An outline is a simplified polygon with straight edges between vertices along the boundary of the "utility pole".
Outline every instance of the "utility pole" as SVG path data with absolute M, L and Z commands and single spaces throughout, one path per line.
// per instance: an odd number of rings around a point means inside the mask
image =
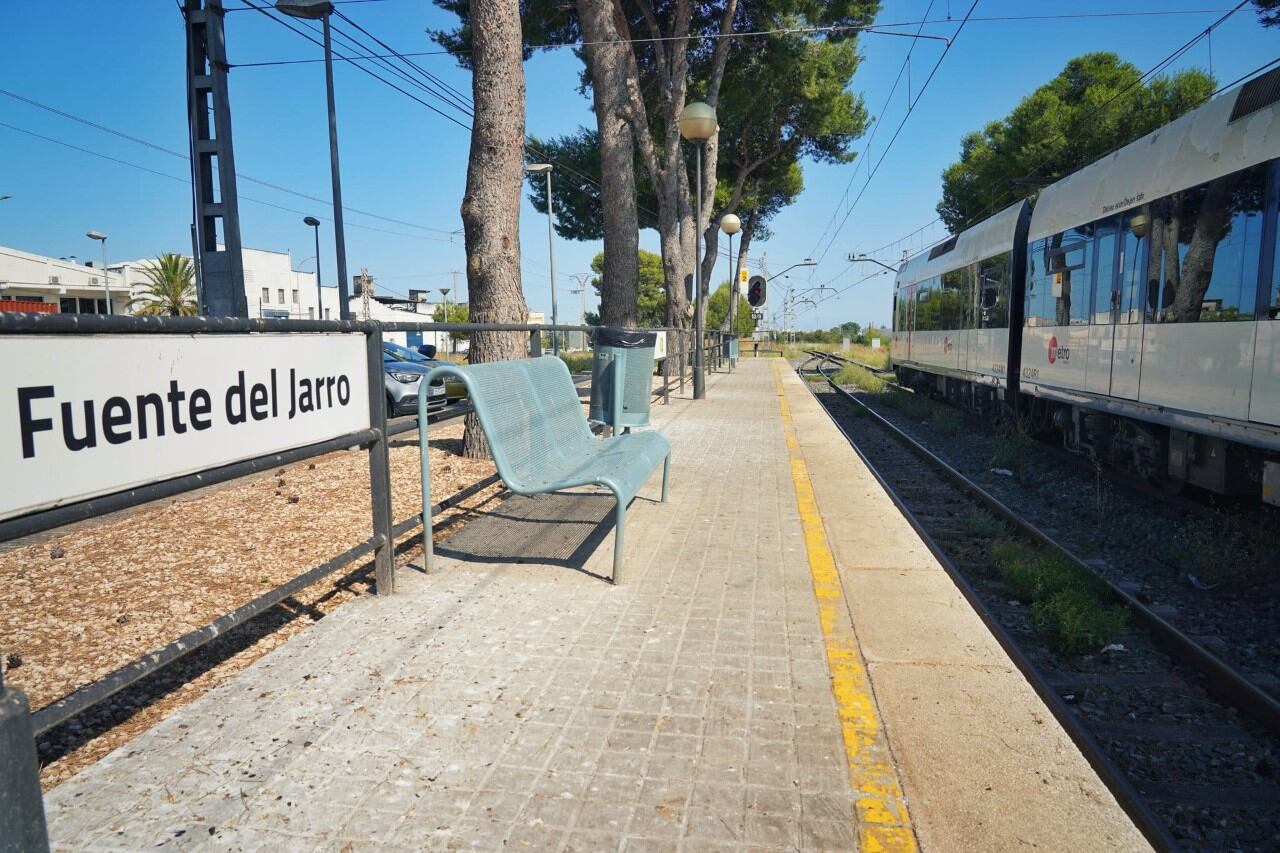
M 248 317 L 238 213 L 238 202 L 227 79 L 227 64 L 222 0 L 184 0 L 183 11 L 187 43 L 187 64 L 186 69 L 190 156 L 194 202 L 196 264 L 201 315 L 210 316 Z M 215 188 L 215 165 L 217 173 L 217 192 Z
M 371 318 L 371 308 L 373 284 L 373 280 L 368 272 L 367 267 L 362 267 L 359 279 L 362 298 L 362 307 L 363 319 L 367 321 Z

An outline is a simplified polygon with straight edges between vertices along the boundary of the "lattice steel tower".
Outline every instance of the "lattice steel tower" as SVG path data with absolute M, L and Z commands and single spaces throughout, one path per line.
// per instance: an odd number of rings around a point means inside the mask
M 249 316 L 245 287 L 230 114 L 222 0 L 183 0 L 187 45 L 187 77 L 190 149 L 193 189 L 198 300 L 202 316 Z

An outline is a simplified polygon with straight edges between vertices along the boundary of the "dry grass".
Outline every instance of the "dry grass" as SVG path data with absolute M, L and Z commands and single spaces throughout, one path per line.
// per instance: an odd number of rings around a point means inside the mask
M 6 682 L 25 691 L 36 709 L 195 629 L 367 538 L 370 533 L 368 457 L 364 451 L 340 451 L 284 468 L 6 545 L 0 555 L 0 649 L 6 654 Z M 127 714 L 124 722 L 83 743 L 42 770 L 46 788 L 55 785 L 243 668 L 346 600 L 369 591 L 368 577 L 324 579 L 263 618 L 276 624 L 234 649 L 208 652 L 221 662 L 201 670 L 199 659 L 210 647 L 193 654 L 194 680 L 149 696 Z M 492 461 L 460 458 L 461 420 L 432 429 L 432 497 L 438 500 L 493 473 Z M 390 453 L 395 520 L 420 512 L 417 437 L 411 433 L 393 440 Z M 502 489 L 498 484 L 437 519 L 437 539 Z M 421 551 L 409 546 L 396 560 L 405 564 Z

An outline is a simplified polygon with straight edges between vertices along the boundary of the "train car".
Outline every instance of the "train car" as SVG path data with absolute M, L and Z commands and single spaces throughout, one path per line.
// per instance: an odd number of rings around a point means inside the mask
M 1067 448 L 1129 467 L 1144 476 L 1172 484 L 1191 483 L 1221 494 L 1256 495 L 1280 504 L 1280 292 L 1276 270 L 1277 209 L 1280 190 L 1280 73 L 1277 69 L 1215 99 L 1045 189 L 1037 200 L 1028 233 L 1019 380 L 1032 416 L 1061 428 Z
M 1022 279 L 1025 269 L 1026 234 L 1031 220 L 1031 207 L 1023 200 L 906 262 L 895 280 L 893 366 L 901 383 L 921 388 L 981 413 L 992 413 L 1001 402 L 1017 394 L 1019 338 L 1022 327 Z

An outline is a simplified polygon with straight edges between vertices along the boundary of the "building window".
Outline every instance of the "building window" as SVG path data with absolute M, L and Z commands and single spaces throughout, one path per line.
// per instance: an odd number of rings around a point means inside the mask
M 295 289 L 291 291 L 292 303 L 296 305 L 299 303 L 299 291 Z
M 326 307 L 325 309 L 324 307 L 324 319 L 329 321 L 330 317 L 330 309 Z
M 283 288 L 279 288 L 277 292 L 278 292 L 278 300 L 281 305 L 285 304 L 285 292 Z
M 262 297 L 261 301 L 264 303 L 270 303 L 269 292 L 269 288 L 264 287 L 262 290 Z

